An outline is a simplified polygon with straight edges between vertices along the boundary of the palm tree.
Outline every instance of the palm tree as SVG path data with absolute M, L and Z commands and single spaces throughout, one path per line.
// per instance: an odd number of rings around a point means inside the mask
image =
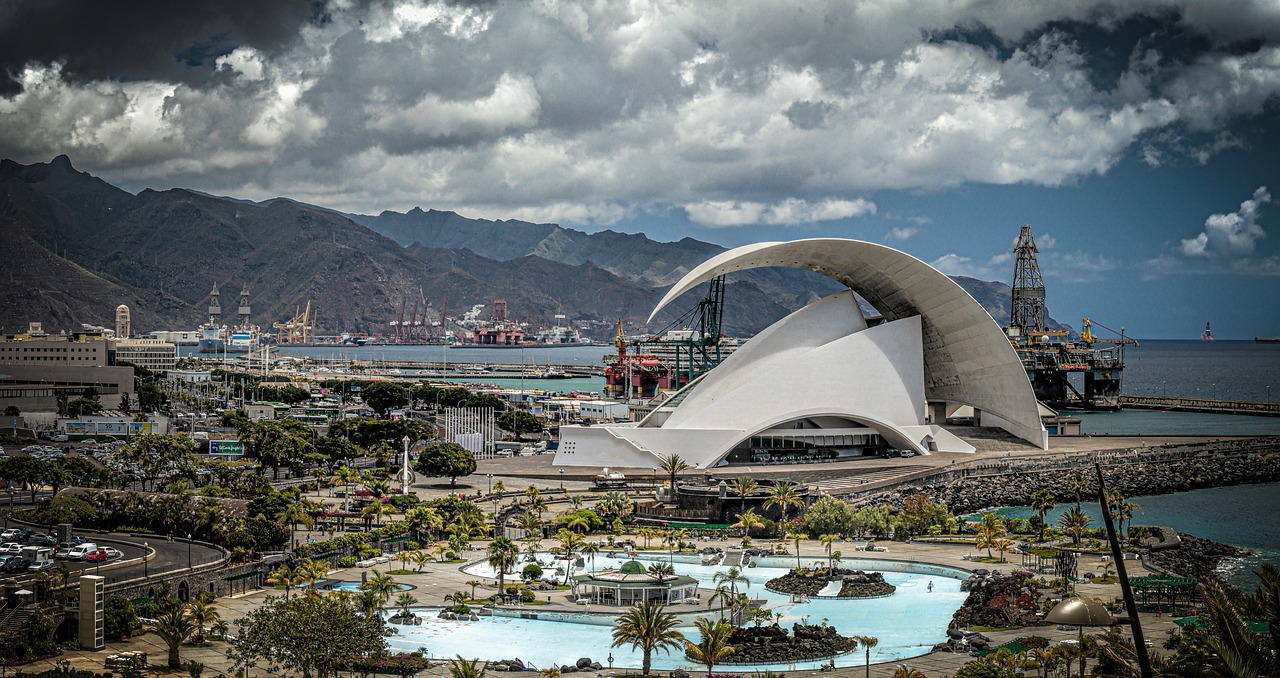
M 289 523 L 291 530 L 291 543 L 296 544 L 295 533 L 297 524 L 301 523 L 310 530 L 314 524 L 314 520 L 308 512 L 303 504 L 299 502 L 292 502 L 285 507 L 275 516 L 276 522 Z
M 181 668 L 180 646 L 196 629 L 196 625 L 186 613 L 185 608 L 180 606 L 171 609 L 157 618 L 153 630 L 164 641 L 168 648 L 168 659 L 167 666 L 171 669 L 177 669 Z
M 285 589 L 285 599 L 288 600 L 290 589 L 302 581 L 301 576 L 295 568 L 286 564 L 279 567 L 267 576 L 266 582 L 270 584 L 283 586 Z
M 376 500 L 364 508 L 361 512 L 361 518 L 367 521 L 376 519 L 376 524 L 380 525 L 381 517 L 390 513 L 389 507 L 380 500 Z
M 1068 480 L 1068 487 L 1075 492 L 1076 498 L 1076 508 L 1078 511 L 1081 507 L 1081 498 L 1083 490 L 1087 489 L 1089 483 L 1087 479 L 1082 473 L 1077 471 L 1070 476 Z
M 396 598 L 396 605 L 399 609 L 401 617 L 409 617 L 411 613 L 409 608 L 419 601 L 411 594 L 407 592 L 403 592 Z
M 612 633 L 613 642 L 611 648 L 627 644 L 642 651 L 642 675 L 650 675 L 652 651 L 661 650 L 668 652 L 673 648 L 679 648 L 686 638 L 676 629 L 678 622 L 675 615 L 667 612 L 663 606 L 655 602 L 647 600 L 623 613 L 616 619 Z
M 382 623 L 381 612 L 381 602 L 377 592 L 370 590 L 362 590 L 355 596 L 355 605 L 356 609 L 369 618 L 377 618 L 380 624 Z
M 905 665 L 900 665 L 894 670 L 893 678 L 926 678 L 926 675 L 921 671 L 910 667 L 904 664 Z
M 865 665 L 866 677 L 870 678 L 869 665 L 870 650 L 878 645 L 878 638 L 873 636 L 855 636 L 852 638 L 862 645 L 865 653 Z
M 1000 553 L 1000 562 L 1006 562 L 1005 554 L 1014 544 L 1013 540 L 1006 537 L 998 537 L 991 541 L 991 545 Z
M 360 471 L 353 467 L 345 465 L 335 470 L 332 480 L 335 483 L 344 486 L 344 512 L 349 512 L 350 492 L 345 489 L 360 482 Z
M 492 492 L 496 494 L 500 494 L 506 492 L 506 487 L 504 482 L 500 479 L 494 481 L 492 488 Z
M 1040 670 L 1042 678 L 1047 678 L 1049 669 L 1058 663 L 1058 655 L 1052 648 L 1036 648 L 1031 651 L 1030 656 Z
M 674 574 L 674 570 L 673 565 L 657 562 L 650 564 L 646 571 L 648 575 L 656 581 L 659 581 L 666 577 Z
M 195 627 L 193 642 L 201 645 L 204 641 L 204 628 L 220 621 L 220 613 L 204 600 L 197 598 L 188 604 L 186 609 L 188 617 Z
M 647 527 L 641 527 L 638 531 L 639 536 L 644 539 L 644 548 L 648 549 L 650 544 L 650 540 L 658 535 L 655 529 Z
M 975 548 L 987 548 L 987 557 L 992 558 L 991 550 L 997 540 L 1006 534 L 1006 529 L 1004 523 L 994 511 L 990 511 L 980 514 L 980 520 L 969 524 L 975 531 Z
M 587 542 L 581 545 L 580 550 L 582 554 L 590 559 L 591 567 L 591 572 L 594 573 L 594 557 L 601 549 L 600 543 L 596 542 Z
M 799 496 L 798 487 L 795 483 L 788 481 L 777 481 L 768 492 L 769 497 L 764 504 L 766 508 L 777 506 L 781 507 L 781 522 L 786 523 L 788 507 L 792 506 L 801 507 L 803 503 Z
M 531 511 L 526 511 L 512 519 L 512 525 L 526 532 L 526 538 L 534 538 L 535 533 L 540 534 L 541 519 Z
M 1045 526 L 1044 519 L 1048 512 L 1053 510 L 1056 506 L 1054 497 L 1052 493 L 1044 489 L 1040 489 L 1033 493 L 1030 506 L 1036 512 L 1040 519 L 1040 529 L 1037 541 L 1044 541 Z
M 479 659 L 473 660 L 467 660 L 458 654 L 456 659 L 450 659 L 448 668 L 451 678 L 482 678 L 486 672 L 487 662 L 481 663 Z
M 797 573 L 801 568 L 801 564 L 800 543 L 806 537 L 801 531 L 795 531 L 787 534 L 785 538 L 794 542 L 797 562 Z
M 565 498 L 574 510 L 580 509 L 584 501 L 581 495 L 566 493 Z
M 540 498 L 540 492 L 536 486 L 537 485 L 530 483 L 525 491 L 526 498 L 528 499 L 531 506 Z
M 568 585 L 569 577 L 572 570 L 573 555 L 583 543 L 583 537 L 569 529 L 561 528 L 557 533 L 561 546 L 564 550 L 566 555 L 565 580 L 565 585 Z
M 745 588 L 750 588 L 750 583 L 749 578 L 737 567 L 731 567 L 723 572 L 717 572 L 713 577 L 713 584 L 717 586 L 724 584 L 728 585 L 733 596 L 737 594 L 737 583 L 743 583 Z
M 1077 507 L 1070 509 L 1059 517 L 1057 521 L 1067 533 L 1071 535 L 1073 540 L 1073 544 L 1078 544 L 1083 533 L 1092 522 L 1092 518 Z
M 833 544 L 840 538 L 835 534 L 823 534 L 819 536 L 819 541 L 823 544 L 827 552 L 828 560 L 828 567 L 830 573 L 834 570 L 834 565 L 832 556 L 833 550 Z
M 1125 532 L 1123 525 L 1127 521 L 1130 532 L 1132 528 L 1132 521 L 1135 512 L 1143 513 L 1142 508 L 1137 503 L 1125 500 L 1121 502 L 1118 513 L 1121 526 L 1121 530 L 1122 536 Z
M 750 509 L 737 515 L 736 521 L 731 527 L 739 527 L 744 529 L 744 534 L 749 534 L 750 529 L 757 527 L 763 527 L 765 523 L 763 518 L 755 513 L 754 509 Z
M 673 497 L 677 496 L 676 479 L 678 474 L 690 468 L 690 465 L 677 454 L 673 453 L 664 457 L 660 457 L 660 461 L 659 468 L 669 475 L 671 488 Z
M 418 541 L 422 542 L 422 533 L 426 532 L 436 535 L 443 527 L 443 519 L 434 508 L 426 506 L 415 506 L 406 513 L 406 518 L 409 528 L 414 531 Z
M 430 561 L 430 555 L 425 551 L 420 549 L 412 553 L 412 561 L 416 567 L 415 568 L 415 572 L 421 572 L 422 568 Z
M 574 512 L 564 517 L 564 523 L 565 527 L 571 530 L 576 530 L 581 528 L 584 532 L 590 528 L 590 522 L 588 518 L 580 513 Z
M 757 482 L 749 476 L 745 475 L 736 478 L 733 483 L 734 492 L 741 498 L 741 507 L 743 512 L 746 512 L 745 502 L 745 498 L 755 492 L 759 487 Z
M 508 538 L 504 536 L 495 539 L 490 543 L 487 563 L 497 571 L 498 578 L 499 600 L 502 600 L 505 595 L 504 579 L 506 571 L 515 566 L 519 552 L 514 543 Z
M 687 655 L 697 661 L 704 663 L 707 667 L 707 675 L 710 676 L 715 662 L 733 652 L 734 648 L 729 643 L 734 627 L 720 618 L 714 621 L 699 616 L 695 621 L 695 626 L 701 634 L 700 641 L 696 644 L 686 641 L 686 651 Z

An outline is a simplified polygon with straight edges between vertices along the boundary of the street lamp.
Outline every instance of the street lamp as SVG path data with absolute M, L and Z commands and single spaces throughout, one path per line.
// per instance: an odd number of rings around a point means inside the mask
M 188 537 L 188 569 L 192 569 L 192 548 L 193 534 L 189 532 Z
M 143 546 L 144 574 L 144 578 L 149 578 L 149 570 L 147 557 L 149 550 L 149 546 L 145 540 Z
M 486 475 L 487 483 L 487 487 L 486 494 L 492 494 L 492 483 L 493 475 L 494 474 L 490 473 Z

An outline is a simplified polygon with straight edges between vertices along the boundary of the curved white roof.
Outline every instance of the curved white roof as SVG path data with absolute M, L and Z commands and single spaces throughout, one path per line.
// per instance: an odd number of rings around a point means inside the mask
M 747 245 L 719 254 L 690 271 L 660 301 L 650 318 L 672 301 L 699 284 L 720 275 L 755 268 L 778 266 L 815 271 L 842 283 L 872 304 L 889 322 L 919 315 L 923 345 L 924 392 L 927 401 L 944 401 L 969 405 L 1004 420 L 1006 430 L 1044 449 L 1048 441 L 1028 377 L 1008 338 L 982 306 L 946 275 L 914 257 L 883 245 L 856 240 L 823 238 Z

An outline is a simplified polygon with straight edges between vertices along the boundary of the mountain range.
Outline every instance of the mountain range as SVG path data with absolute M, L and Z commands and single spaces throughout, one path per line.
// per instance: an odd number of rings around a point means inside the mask
M 636 328 L 670 285 L 693 267 L 726 248 L 689 238 L 661 243 L 642 235 L 607 231 L 588 233 L 551 224 L 470 219 L 453 212 L 415 209 L 402 213 L 386 211 L 374 216 L 343 213 L 282 198 L 257 203 L 182 189 L 130 193 L 75 168 L 65 155 L 48 162 L 26 165 L 0 159 L 0 242 L 7 253 L 0 274 L 0 329 L 11 334 L 38 320 L 50 331 L 79 329 L 82 324 L 111 325 L 117 304 L 130 306 L 135 333 L 159 329 L 193 329 L 206 318 L 208 296 L 215 283 L 221 288 L 224 321 L 230 319 L 241 289 L 248 289 L 255 322 L 264 327 L 289 318 L 310 300 L 318 333 L 387 332 L 405 300 L 424 299 L 455 311 L 505 298 L 510 317 L 548 325 L 557 313 L 574 320 L 624 320 Z M 748 271 L 731 276 L 726 286 L 724 330 L 733 336 L 749 336 L 791 311 L 840 288 L 834 281 L 810 272 L 779 268 Z M 1009 319 L 1010 290 L 1003 283 L 956 278 L 1002 325 Z M 654 322 L 653 332 L 696 304 L 704 291 L 696 290 Z

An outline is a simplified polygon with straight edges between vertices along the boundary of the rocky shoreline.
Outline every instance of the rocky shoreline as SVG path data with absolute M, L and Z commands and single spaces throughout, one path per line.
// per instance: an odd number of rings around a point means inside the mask
M 830 658 L 856 649 L 856 642 L 839 634 L 834 626 L 822 625 L 806 625 L 797 623 L 792 626 L 791 633 L 776 624 L 769 626 L 735 628 L 729 643 L 735 650 L 717 663 L 723 665 L 769 663 L 785 663 Z
M 1152 550 L 1145 557 L 1147 564 L 1157 569 L 1171 574 L 1199 580 L 1208 578 L 1222 581 L 1217 569 L 1223 560 L 1244 557 L 1250 553 L 1246 550 L 1233 546 L 1201 538 L 1185 533 L 1177 533 L 1179 545 L 1169 548 Z M 1149 530 L 1166 530 L 1170 528 L 1149 528 Z
M 800 571 L 792 570 L 786 574 L 768 581 L 765 585 L 766 589 L 778 593 L 789 595 L 817 596 L 830 582 L 838 579 L 842 580 L 841 588 L 835 597 L 846 598 L 859 598 L 882 597 L 891 595 L 897 588 L 885 581 L 882 573 L 837 568 L 830 572 L 825 569 Z
M 1170 453 L 1152 447 L 1149 452 L 1134 451 L 1120 463 L 1104 461 L 1103 472 L 1108 488 L 1117 490 L 1126 497 L 1174 493 L 1207 488 L 1280 481 L 1280 450 L 1270 449 L 1224 454 L 1207 453 L 1171 459 L 1156 459 Z M 1030 505 L 1033 492 L 1042 489 L 1050 491 L 1058 503 L 1074 502 L 1077 496 L 1069 486 L 1069 479 L 1075 471 L 1062 469 L 1040 470 L 1033 467 L 1024 468 L 1014 460 L 1007 463 L 1008 472 L 971 476 L 923 487 L 901 487 L 867 498 L 866 503 L 900 509 L 906 497 L 922 493 L 934 501 L 943 501 L 954 513 L 963 514 L 993 507 Z M 1078 470 L 1084 474 L 1089 486 L 1081 493 L 1082 498 L 1097 500 L 1097 481 L 1091 466 L 1081 466 Z

